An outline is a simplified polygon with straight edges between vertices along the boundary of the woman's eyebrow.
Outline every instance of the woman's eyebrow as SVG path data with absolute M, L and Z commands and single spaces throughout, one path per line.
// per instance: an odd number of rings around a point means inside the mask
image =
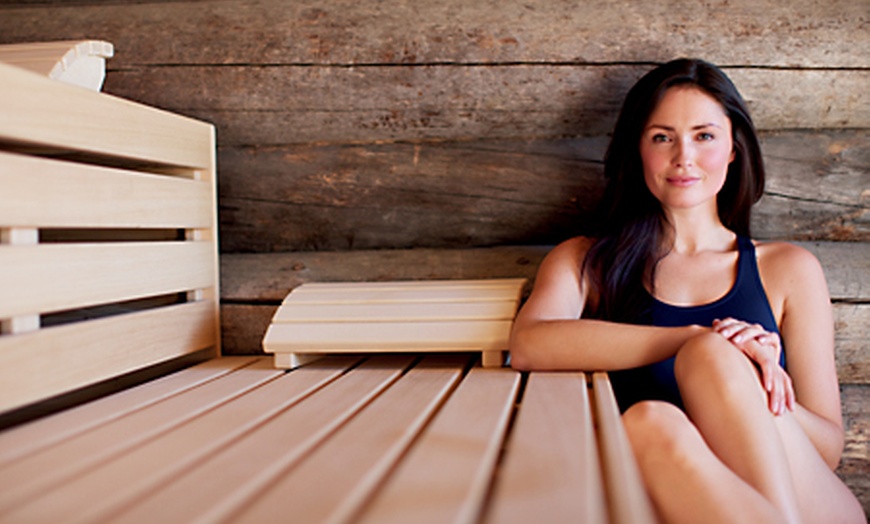
M 698 130 L 709 127 L 713 127 L 721 129 L 722 126 L 713 122 L 708 123 L 695 125 L 690 129 L 694 130 Z M 675 128 L 673 127 L 661 124 L 651 124 L 646 127 L 646 129 L 653 129 L 651 128 L 662 129 L 668 131 L 675 131 Z

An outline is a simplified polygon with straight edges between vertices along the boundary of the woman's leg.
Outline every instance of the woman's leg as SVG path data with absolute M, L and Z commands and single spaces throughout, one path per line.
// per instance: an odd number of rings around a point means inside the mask
M 786 521 L 778 509 L 720 461 L 703 440 L 702 436 L 684 413 L 670 403 L 649 401 L 633 405 L 622 417 L 644 480 L 660 518 L 667 523 L 711 523 L 756 522 L 773 523 Z
M 856 499 L 828 467 L 791 414 L 775 417 L 768 409 L 767 396 L 750 361 L 721 337 L 713 336 L 694 339 L 679 351 L 676 371 L 687 412 L 710 448 L 725 465 L 780 509 L 791 522 L 865 522 L 863 510 Z
M 817 451 L 797 420 L 790 412 L 774 419 L 788 457 L 801 515 L 806 523 L 867 523 L 866 517 L 860 503 L 854 495 L 835 473 L 828 466 Z
M 768 408 L 767 397 L 752 363 L 726 339 L 714 333 L 690 339 L 678 352 L 675 365 L 675 372 L 687 414 L 698 429 L 709 447 L 726 466 L 780 510 L 789 522 L 800 522 L 797 500 L 787 457 L 772 415 Z

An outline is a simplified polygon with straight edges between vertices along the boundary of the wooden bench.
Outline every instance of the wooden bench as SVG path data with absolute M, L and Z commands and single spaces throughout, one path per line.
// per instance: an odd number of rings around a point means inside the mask
M 485 369 L 473 364 L 477 358 L 462 354 L 431 355 L 331 356 L 286 373 L 275 369 L 269 359 L 236 357 L 216 359 L 108 397 L 0 434 L 0 512 L 8 522 L 218 522 L 469 522 L 652 522 L 652 515 L 621 426 L 605 374 L 535 373 L 526 376 L 509 369 Z
M 606 374 L 521 374 L 507 368 L 480 368 L 475 354 L 331 356 L 287 372 L 261 357 L 219 357 L 218 281 L 213 126 L 116 98 L 58 83 L 0 63 L 0 233 L 0 321 L 0 406 L 6 426 L 61 403 L 99 398 L 0 432 L 0 513 L 4 522 L 190 521 L 261 521 L 268 517 L 305 521 L 366 521 L 499 522 L 522 519 L 645 522 L 653 517 L 623 432 Z M 104 392 L 132 380 L 141 384 L 104 396 Z

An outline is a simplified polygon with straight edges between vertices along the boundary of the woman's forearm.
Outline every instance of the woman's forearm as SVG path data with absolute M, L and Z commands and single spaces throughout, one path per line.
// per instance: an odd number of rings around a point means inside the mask
M 673 356 L 687 340 L 709 329 L 698 326 L 690 326 L 675 328 L 637 325 L 583 319 L 579 320 L 547 320 L 524 323 L 515 326 L 510 342 L 511 364 L 517 370 L 557 370 L 564 369 L 597 370 L 611 370 L 624 369 L 654 363 Z

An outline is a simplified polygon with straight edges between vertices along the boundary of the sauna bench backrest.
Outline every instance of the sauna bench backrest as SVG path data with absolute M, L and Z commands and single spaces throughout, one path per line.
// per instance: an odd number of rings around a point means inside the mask
M 0 231 L 0 413 L 180 357 L 198 355 L 205 358 L 219 354 L 218 284 L 214 129 L 211 125 L 100 93 L 54 81 L 16 67 L 0 63 Z

